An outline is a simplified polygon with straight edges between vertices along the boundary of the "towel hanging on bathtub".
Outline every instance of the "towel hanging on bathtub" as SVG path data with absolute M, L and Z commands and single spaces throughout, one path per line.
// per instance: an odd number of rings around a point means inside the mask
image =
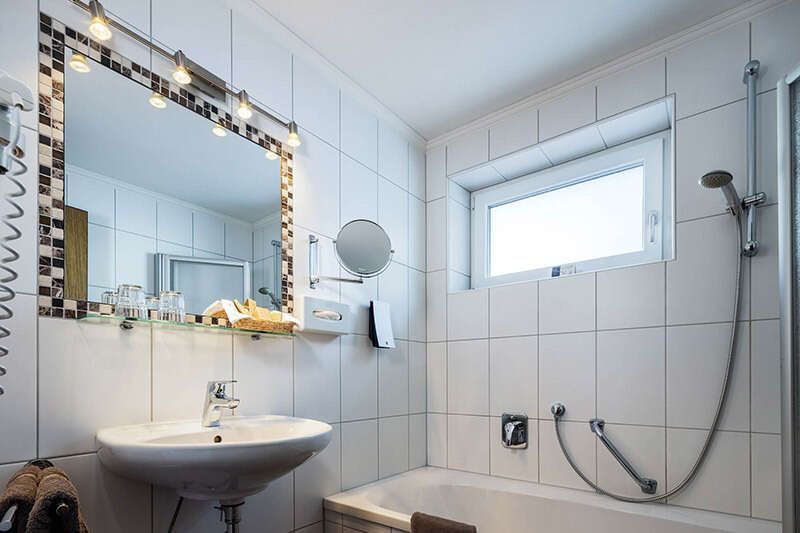
M 430 515 L 419 512 L 414 512 L 411 517 L 411 533 L 476 533 L 477 530 L 475 526 L 462 523 L 435 516 Z
M 12 506 L 18 506 L 13 518 L 11 533 L 24 533 L 27 520 L 34 503 L 41 470 L 35 465 L 26 465 L 13 474 L 6 487 L 0 496 L 0 521 Z

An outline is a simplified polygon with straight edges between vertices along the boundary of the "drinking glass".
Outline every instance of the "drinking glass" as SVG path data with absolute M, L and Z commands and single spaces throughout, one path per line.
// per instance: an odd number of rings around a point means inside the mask
M 145 292 L 141 286 L 132 284 L 122 284 L 118 286 L 117 297 L 117 303 L 115 309 L 115 315 L 130 318 L 147 318 L 147 309 L 145 305 Z
M 117 301 L 117 291 L 104 291 L 101 296 L 101 303 L 105 304 L 116 305 Z
M 158 312 L 158 319 L 168 321 L 183 322 L 185 318 L 185 303 L 183 294 L 180 291 L 161 291 Z

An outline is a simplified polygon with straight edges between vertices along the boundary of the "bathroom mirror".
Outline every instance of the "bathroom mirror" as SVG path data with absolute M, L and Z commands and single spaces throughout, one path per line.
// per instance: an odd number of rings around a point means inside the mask
M 200 315 L 215 299 L 253 299 L 262 307 L 292 312 L 291 281 L 291 156 L 278 141 L 227 112 L 228 106 L 190 86 L 181 86 L 89 41 L 77 40 L 68 27 L 63 31 L 40 34 L 40 47 L 51 56 L 42 56 L 40 86 L 48 86 L 52 105 L 43 106 L 40 122 L 40 153 L 53 154 L 40 174 L 40 217 L 39 312 L 47 316 L 79 317 L 90 311 L 109 311 L 104 295 L 121 284 L 141 285 L 147 295 L 157 296 L 162 289 L 184 291 L 187 315 Z M 64 68 L 63 58 L 72 56 L 71 45 L 88 57 L 89 72 Z M 163 105 L 152 104 L 153 87 L 160 89 Z
M 338 233 L 334 246 L 337 259 L 342 267 L 351 274 L 363 277 L 374 277 L 381 273 L 389 266 L 393 253 L 389 236 L 381 226 L 373 221 L 362 219 L 356 219 L 345 224 Z

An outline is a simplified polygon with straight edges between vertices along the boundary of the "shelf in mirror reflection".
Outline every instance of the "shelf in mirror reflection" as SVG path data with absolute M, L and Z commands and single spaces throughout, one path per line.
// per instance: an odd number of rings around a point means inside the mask
M 129 318 L 111 315 L 92 313 L 91 312 L 77 319 L 81 321 L 96 323 L 104 323 L 118 326 L 124 329 L 130 329 L 140 326 L 145 326 L 169 329 L 193 329 L 218 333 L 224 333 L 255 336 L 286 337 L 294 337 L 295 333 L 273 332 L 267 332 L 258 330 L 219 325 L 215 325 L 189 322 L 175 322 L 152 319 Z

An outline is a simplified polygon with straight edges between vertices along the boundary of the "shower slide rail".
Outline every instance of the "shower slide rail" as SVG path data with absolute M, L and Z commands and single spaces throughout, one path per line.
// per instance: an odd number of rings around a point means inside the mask
M 643 493 L 650 494 L 655 494 L 657 487 L 657 480 L 648 478 L 641 476 L 634 467 L 608 437 L 604 430 L 605 421 L 601 419 L 591 419 L 589 423 L 591 430 L 605 446 L 628 474 L 640 487 Z

